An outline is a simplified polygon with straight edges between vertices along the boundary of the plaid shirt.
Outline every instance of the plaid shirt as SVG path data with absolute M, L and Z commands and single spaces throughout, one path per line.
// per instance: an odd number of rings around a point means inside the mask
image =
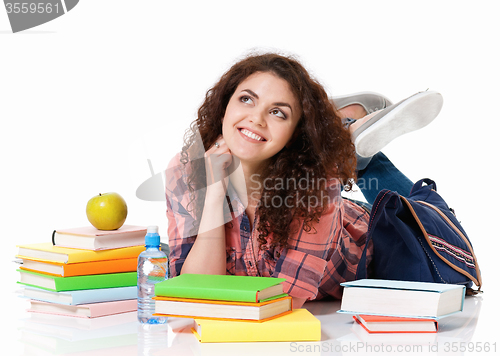
M 354 280 L 357 266 L 365 245 L 369 216 L 367 212 L 355 203 L 340 197 L 341 187 L 338 180 L 332 179 L 329 189 L 329 207 L 309 233 L 301 227 L 288 239 L 289 247 L 255 251 L 252 242 L 259 236 L 256 229 L 250 230 L 250 223 L 244 207 L 230 184 L 227 191 L 232 208 L 232 213 L 229 206 L 225 206 L 226 221 L 232 221 L 225 224 L 227 274 L 286 278 L 283 291 L 294 297 L 310 299 L 320 299 L 330 296 L 341 299 L 342 289 L 339 283 Z M 191 236 L 194 218 L 187 208 L 190 200 L 186 182 L 187 174 L 181 164 L 178 155 L 171 161 L 166 173 L 166 186 L 168 231 L 170 251 L 170 267 L 172 276 L 179 275 L 186 257 L 195 241 L 196 236 Z M 367 262 L 371 260 L 372 248 L 367 251 Z

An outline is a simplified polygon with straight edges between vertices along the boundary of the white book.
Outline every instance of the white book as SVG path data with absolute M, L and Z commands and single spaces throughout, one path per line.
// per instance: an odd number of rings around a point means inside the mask
M 92 226 L 54 230 L 52 238 L 53 244 L 57 246 L 92 250 L 96 251 L 135 246 L 144 244 L 144 239 L 147 231 L 147 227 L 131 225 L 124 225 L 116 230 L 99 230 Z
M 340 284 L 344 287 L 340 313 L 395 316 L 438 319 L 463 310 L 463 306 L 465 295 L 465 286 L 461 285 L 418 282 L 364 279 Z

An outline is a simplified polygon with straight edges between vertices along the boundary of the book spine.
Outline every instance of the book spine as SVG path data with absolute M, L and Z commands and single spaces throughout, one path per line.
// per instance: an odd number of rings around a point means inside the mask
M 127 247 L 108 250 L 97 251 L 87 250 L 81 250 L 81 253 L 76 253 L 68 254 L 68 264 L 73 263 L 91 262 L 93 261 L 112 260 L 130 258 L 137 258 L 141 252 L 145 250 L 145 246 L 135 246 L 131 247 Z M 63 248 L 61 249 L 74 250 L 76 249 Z
M 156 296 L 181 298 L 196 299 L 203 299 L 227 301 L 248 302 L 257 302 L 257 292 L 253 291 L 232 290 L 212 289 L 205 289 L 197 288 L 194 286 L 187 288 L 174 287 L 166 285 L 165 286 L 157 285 L 156 288 Z
M 137 311 L 137 300 L 123 300 L 121 301 L 115 301 L 103 303 L 97 303 L 87 304 L 88 309 L 89 308 L 91 315 L 90 317 L 97 317 L 101 316 L 112 315 L 126 312 Z
M 96 275 L 81 276 L 69 277 L 53 277 L 55 282 L 56 291 L 69 291 L 73 290 L 96 289 L 133 286 L 137 284 L 137 272 L 127 272 L 123 273 L 106 274 Z
M 126 300 L 131 299 L 137 299 L 137 289 L 134 285 L 129 287 L 108 288 L 104 289 L 92 289 L 76 291 L 72 292 L 72 301 L 70 305 L 74 305 L 96 303 L 116 301 Z
M 92 275 L 127 272 L 131 272 L 136 271 L 137 267 L 137 258 L 131 258 L 127 259 L 123 259 L 104 261 L 100 261 L 83 263 L 79 263 L 69 264 L 63 265 L 65 277 L 76 276 Z
M 201 342 L 274 342 L 297 341 L 319 341 L 321 338 L 321 327 L 319 321 L 314 323 L 307 322 L 283 324 L 278 327 L 268 322 L 256 323 L 251 323 L 239 321 L 220 321 L 219 323 L 203 324 L 203 322 L 199 323 L 201 330 Z

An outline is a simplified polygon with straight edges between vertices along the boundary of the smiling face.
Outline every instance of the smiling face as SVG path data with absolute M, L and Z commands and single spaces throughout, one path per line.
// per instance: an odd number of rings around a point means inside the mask
M 228 103 L 223 120 L 223 136 L 232 154 L 237 157 L 245 164 L 261 164 L 279 152 L 289 142 L 292 137 L 301 115 L 301 109 L 297 100 L 291 90 L 288 82 L 269 72 L 258 72 L 251 75 L 239 84 Z

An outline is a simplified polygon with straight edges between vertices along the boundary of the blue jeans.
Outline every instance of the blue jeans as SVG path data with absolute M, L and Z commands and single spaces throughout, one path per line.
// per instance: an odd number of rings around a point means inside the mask
M 399 171 L 383 153 L 379 152 L 373 156 L 367 166 L 357 172 L 357 184 L 362 193 L 369 204 L 369 208 L 371 208 L 379 192 L 383 189 L 387 189 L 398 192 L 401 196 L 409 196 L 411 190 L 413 186 L 412 181 Z M 366 203 L 362 205 L 366 207 Z

